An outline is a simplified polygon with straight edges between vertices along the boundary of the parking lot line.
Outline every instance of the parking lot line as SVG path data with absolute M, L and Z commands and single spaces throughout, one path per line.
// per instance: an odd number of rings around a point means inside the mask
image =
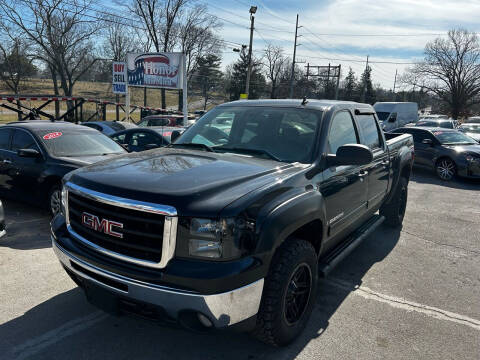
M 25 359 L 40 352 L 44 349 L 58 342 L 67 337 L 84 330 L 94 325 L 108 317 L 107 314 L 97 310 L 96 312 L 92 313 L 87 316 L 72 320 L 57 328 L 49 331 L 38 337 L 29 340 L 22 344 L 17 346 L 12 349 L 12 359 L 20 360 Z
M 480 320 L 475 319 L 459 314 L 444 310 L 434 307 L 406 300 L 401 298 L 383 294 L 364 286 L 360 286 L 338 279 L 332 277 L 324 280 L 328 284 L 343 290 L 352 291 L 352 293 L 367 299 L 385 303 L 395 308 L 402 309 L 410 312 L 414 311 L 436 319 L 453 322 L 467 326 L 476 330 L 480 330 Z

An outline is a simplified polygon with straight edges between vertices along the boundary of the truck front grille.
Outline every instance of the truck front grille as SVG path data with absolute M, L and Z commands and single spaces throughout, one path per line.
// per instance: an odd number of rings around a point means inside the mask
M 172 218 L 161 213 L 146 210 L 131 208 L 132 201 L 128 201 L 129 206 L 123 208 L 122 203 L 106 202 L 101 199 L 76 191 L 72 191 L 67 189 L 67 225 L 73 239 L 82 245 L 123 260 L 152 267 L 164 267 L 169 259 L 164 258 L 173 256 L 172 246 L 175 247 L 176 221 L 172 227 Z M 164 236 L 168 237 L 164 245 Z

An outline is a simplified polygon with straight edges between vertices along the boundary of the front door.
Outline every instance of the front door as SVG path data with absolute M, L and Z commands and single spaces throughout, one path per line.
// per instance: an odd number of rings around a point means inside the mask
M 332 239 L 339 239 L 335 236 L 349 231 L 349 227 L 365 213 L 367 201 L 367 180 L 364 167 L 356 165 L 350 165 L 348 166 L 334 166 L 330 167 L 324 171 L 323 181 L 320 185 L 320 190 L 325 200 L 329 238 L 334 242 L 326 245 L 328 249 L 338 241 Z M 355 144 L 359 143 L 359 137 L 357 128 L 350 111 L 342 111 L 335 114 L 330 126 L 328 137 L 327 150 L 328 154 L 335 154 L 339 147 L 346 144 Z
M 0 193 L 4 196 L 11 196 L 12 194 L 13 181 L 12 176 L 13 172 L 12 161 L 12 153 L 10 149 L 11 136 L 13 131 L 10 127 L 4 127 L 0 129 Z

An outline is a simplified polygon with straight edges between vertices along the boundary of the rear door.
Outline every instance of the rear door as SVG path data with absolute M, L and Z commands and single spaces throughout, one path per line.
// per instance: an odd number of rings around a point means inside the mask
M 324 176 L 323 180 L 320 184 L 320 190 L 325 200 L 329 233 L 332 238 L 344 232 L 349 232 L 349 227 L 366 212 L 367 196 L 367 183 L 362 167 L 355 165 L 349 165 L 347 166 L 335 166 L 327 168 L 324 172 Z M 327 148 L 327 152 L 334 155 L 339 147 L 346 144 L 355 144 L 359 143 L 359 132 L 350 111 L 341 111 L 335 114 L 331 123 L 328 136 Z M 329 244 L 329 247 L 335 245 L 336 239 L 333 244 Z
M 380 131 L 378 124 L 373 114 L 367 114 L 365 115 L 357 115 L 356 117 L 359 125 L 361 136 L 361 143 L 367 146 L 372 150 L 373 156 L 373 162 L 365 169 L 368 173 L 368 208 L 375 208 L 381 203 L 387 192 L 388 186 L 390 168 L 389 161 L 389 153 Z

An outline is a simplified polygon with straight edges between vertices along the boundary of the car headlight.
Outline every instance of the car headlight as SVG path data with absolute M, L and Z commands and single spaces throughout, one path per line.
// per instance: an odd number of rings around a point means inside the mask
M 465 159 L 469 162 L 479 161 L 480 159 L 480 157 L 476 156 L 472 154 L 466 154 L 465 157 Z
M 60 210 L 61 212 L 65 217 L 66 213 L 66 206 L 68 193 L 65 187 L 63 186 L 62 185 L 61 196 L 61 208 Z
M 252 250 L 255 243 L 255 223 L 241 218 L 210 219 L 204 218 L 182 218 L 179 233 L 180 241 L 177 241 L 177 255 L 181 257 L 201 258 L 206 259 L 228 260 L 238 258 Z

